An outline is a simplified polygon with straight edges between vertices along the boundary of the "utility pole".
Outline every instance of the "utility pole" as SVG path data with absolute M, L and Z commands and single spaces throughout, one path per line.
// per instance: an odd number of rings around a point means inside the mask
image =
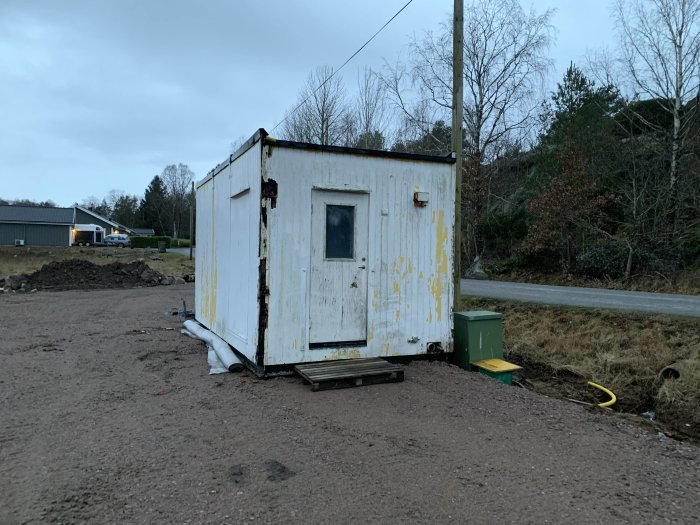
M 194 185 L 194 180 L 191 187 L 190 210 L 189 233 L 190 243 L 189 256 L 189 260 L 192 260 L 193 256 L 194 230 L 193 232 L 194 224 L 194 203 L 195 205 L 194 198 L 195 194 Z
M 461 253 L 462 231 L 462 187 L 463 145 L 462 135 L 463 123 L 463 47 L 464 29 L 463 0 L 454 0 L 453 33 L 453 86 L 452 109 L 452 150 L 455 156 L 455 168 L 456 176 L 455 201 L 454 250 L 453 256 L 454 286 L 453 312 L 459 311 L 461 296 Z

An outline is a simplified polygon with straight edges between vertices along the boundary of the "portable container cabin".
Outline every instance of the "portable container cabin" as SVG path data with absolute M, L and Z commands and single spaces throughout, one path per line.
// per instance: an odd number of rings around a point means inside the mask
M 437 157 L 307 144 L 273 139 L 261 128 L 239 149 L 198 183 L 196 194 L 196 320 L 231 345 L 259 375 L 298 363 L 369 357 L 407 356 L 451 351 L 453 283 L 452 274 L 455 175 L 452 157 Z

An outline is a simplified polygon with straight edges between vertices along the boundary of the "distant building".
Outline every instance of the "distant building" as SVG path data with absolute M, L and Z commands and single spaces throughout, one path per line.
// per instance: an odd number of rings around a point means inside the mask
M 70 246 L 79 242 L 86 242 L 85 231 L 94 232 L 89 239 L 90 244 L 98 244 L 102 242 L 105 236 L 115 233 L 127 233 L 137 235 L 154 236 L 154 230 L 149 228 L 129 228 L 104 217 L 86 208 L 79 206 L 67 208 L 23 206 L 0 206 L 0 245 L 33 246 Z
M 130 233 L 137 236 L 143 236 L 150 237 L 155 236 L 155 232 L 153 228 L 127 228 L 127 233 Z
M 72 229 L 75 222 L 75 208 L 57 208 L 18 206 L 0 206 L 0 245 L 19 245 L 70 246 L 72 239 Z

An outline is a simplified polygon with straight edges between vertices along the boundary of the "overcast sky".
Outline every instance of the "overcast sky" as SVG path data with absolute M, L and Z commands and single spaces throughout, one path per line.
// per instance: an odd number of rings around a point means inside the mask
M 246 0 L 0 0 L 0 198 L 50 200 L 65 206 L 90 196 L 104 197 L 112 188 L 141 196 L 148 182 L 168 164 L 183 162 L 191 167 L 198 179 L 228 155 L 231 143 L 252 134 L 259 126 L 271 130 L 293 103 L 310 70 L 321 64 L 337 67 L 403 5 L 406 0 L 357 0 L 350 2 L 319 0 L 269 0 L 263 3 Z M 556 7 L 557 41 L 550 54 L 555 64 L 551 79 L 552 85 L 561 78 L 570 61 L 579 62 L 588 49 L 614 44 L 609 0 L 536 0 L 522 5 L 540 12 Z M 381 69 L 384 59 L 394 61 L 405 50 L 411 34 L 439 29 L 453 8 L 451 0 L 416 0 L 341 73 L 349 88 L 355 85 L 359 69 L 365 66 Z

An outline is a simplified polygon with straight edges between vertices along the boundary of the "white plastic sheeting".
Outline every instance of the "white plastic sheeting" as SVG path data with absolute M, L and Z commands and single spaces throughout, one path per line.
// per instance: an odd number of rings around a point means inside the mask
M 209 374 L 216 374 L 228 372 L 234 372 L 242 370 L 243 366 L 240 360 L 233 352 L 226 342 L 193 320 L 184 321 L 182 332 L 189 336 L 203 341 L 207 344 L 208 350 L 208 361 L 211 368 Z

